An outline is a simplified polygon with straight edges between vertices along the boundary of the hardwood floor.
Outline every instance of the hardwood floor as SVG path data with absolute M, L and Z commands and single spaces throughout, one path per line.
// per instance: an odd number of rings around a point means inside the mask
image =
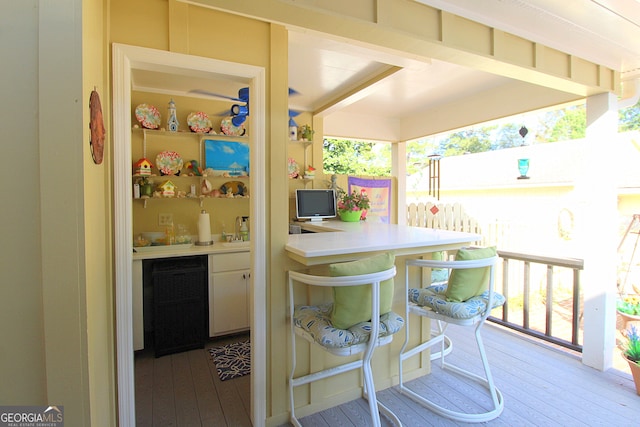
M 640 396 L 636 395 L 633 381 L 628 373 L 613 369 L 603 373 L 581 364 L 578 355 L 557 349 L 494 325 L 486 325 L 483 330 L 483 337 L 496 384 L 504 394 L 505 408 L 500 418 L 484 424 L 494 426 L 588 426 L 637 425 L 640 418 Z M 137 426 L 250 426 L 250 375 L 223 382 L 219 380 L 207 349 L 176 354 L 155 359 L 150 351 L 135 355 Z M 433 393 L 457 407 L 479 410 L 479 406 L 467 402 L 466 397 L 478 395 L 478 388 L 459 381 L 449 373 L 443 373 L 434 362 L 433 373 L 408 383 L 415 389 Z M 378 397 L 409 427 L 470 425 L 465 423 L 457 423 L 435 415 L 399 393 L 396 386 L 377 392 Z M 360 427 L 370 425 L 367 404 L 362 398 L 301 419 L 303 426 L 355 426 Z M 449 358 L 479 372 L 481 368 L 475 347 L 466 347 L 459 343 L 472 343 L 472 330 L 452 327 L 447 331 L 456 345 Z M 244 338 L 244 336 L 210 342 L 207 347 L 215 346 Z M 383 426 L 392 425 L 383 417 Z
M 226 381 L 220 380 L 208 351 L 209 348 L 248 338 L 248 334 L 222 338 L 210 341 L 204 348 L 155 358 L 150 348 L 135 354 L 136 423 L 138 427 L 147 426 L 163 427 L 170 426 L 251 426 L 250 415 L 250 375 Z

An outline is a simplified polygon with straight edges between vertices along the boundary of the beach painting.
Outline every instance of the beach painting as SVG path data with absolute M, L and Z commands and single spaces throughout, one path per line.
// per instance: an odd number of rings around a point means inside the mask
M 205 165 L 204 169 L 212 169 L 214 172 L 214 176 L 234 177 L 249 176 L 250 154 L 249 144 L 244 142 L 212 139 L 207 139 L 204 141 L 205 157 Z

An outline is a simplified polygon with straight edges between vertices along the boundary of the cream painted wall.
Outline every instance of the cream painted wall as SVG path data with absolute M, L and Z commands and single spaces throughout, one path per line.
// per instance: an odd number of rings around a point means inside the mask
M 110 309 L 108 198 L 108 166 L 88 172 L 88 99 L 93 85 L 102 90 L 107 76 L 101 25 L 88 33 L 84 45 L 88 49 L 87 62 L 92 64 L 85 77 L 95 79 L 91 83 L 83 84 L 83 48 L 82 0 L 70 0 L 54 3 L 32 1 L 3 3 L 2 27 L 10 31 L 12 37 L 5 37 L 0 44 L 5 58 L 11 58 L 6 65 L 7 74 L 2 84 L 4 94 L 12 103 L 6 103 L 5 151 L 17 169 L 3 168 L 7 180 L 21 175 L 20 183 L 5 202 L 18 208 L 11 212 L 5 209 L 3 221 L 7 226 L 3 242 L 14 242 L 3 247 L 2 281 L 3 285 L 2 330 L 2 383 L 0 398 L 3 404 L 60 405 L 65 406 L 65 421 L 70 425 L 91 425 L 93 419 L 109 424 L 115 421 L 113 350 Z M 87 3 L 87 11 L 102 11 L 102 2 Z M 95 256 L 87 261 L 86 253 Z M 90 282 L 87 274 L 95 275 Z M 91 205 L 87 213 L 85 202 Z M 91 414 L 92 402 L 96 412 Z
M 13 36 L 0 38 L 0 53 L 3 58 L 13 58 L 4 63 L 0 89 L 3 99 L 12 100 L 1 104 L 2 116 L 7 119 L 3 129 L 3 147 L 6 158 L 18 160 L 8 162 L 0 171 L 3 182 L 16 182 L 14 177 L 19 177 L 19 185 L 3 191 L 2 230 L 2 244 L 0 248 L 0 280 L 1 285 L 0 310 L 0 375 L 2 381 L 0 388 L 0 402 L 5 405 L 28 403 L 45 405 L 47 400 L 45 358 L 42 267 L 40 216 L 41 212 L 39 196 L 40 190 L 38 124 L 38 15 L 37 0 L 18 2 L 4 2 L 0 20 L 0 27 Z M 17 207 L 10 210 L 7 206 Z

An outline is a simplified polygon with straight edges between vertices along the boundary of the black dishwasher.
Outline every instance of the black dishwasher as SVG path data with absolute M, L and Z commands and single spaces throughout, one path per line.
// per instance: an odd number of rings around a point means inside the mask
M 207 256 L 188 256 L 153 260 L 149 262 L 145 269 L 151 276 L 153 291 L 153 330 L 155 357 L 203 347 L 208 336 L 208 315 Z

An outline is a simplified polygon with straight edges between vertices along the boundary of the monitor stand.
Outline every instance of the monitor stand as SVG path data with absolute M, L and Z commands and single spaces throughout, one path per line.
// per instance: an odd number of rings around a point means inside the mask
M 312 223 L 321 223 L 325 220 L 322 218 L 311 218 L 310 221 Z

